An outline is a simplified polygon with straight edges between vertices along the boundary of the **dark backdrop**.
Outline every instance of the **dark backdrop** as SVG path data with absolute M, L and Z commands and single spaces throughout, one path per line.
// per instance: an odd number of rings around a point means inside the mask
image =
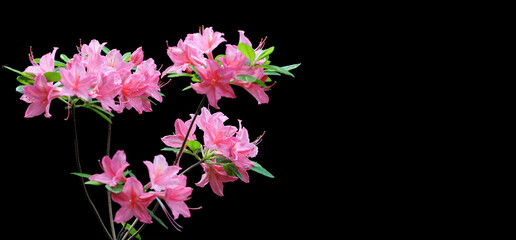
M 215 196 L 208 185 L 204 188 L 194 187 L 203 172 L 199 167 L 188 174 L 188 184 L 195 189 L 187 204 L 192 207 L 202 206 L 202 210 L 193 210 L 190 219 L 179 218 L 178 223 L 184 227 L 182 233 L 164 229 L 157 223 L 149 226 L 142 234 L 143 239 L 189 239 L 202 236 L 218 239 L 230 238 L 287 236 L 300 233 L 323 234 L 335 224 L 342 231 L 355 231 L 363 222 L 354 206 L 344 214 L 337 211 L 353 194 L 341 195 L 355 191 L 346 168 L 342 167 L 346 147 L 338 130 L 348 116 L 336 117 L 350 109 L 345 104 L 343 90 L 336 95 L 330 94 L 327 88 L 337 88 L 341 77 L 318 74 L 324 67 L 339 68 L 328 56 L 345 52 L 337 45 L 344 41 L 340 35 L 333 35 L 326 27 L 340 21 L 316 14 L 324 13 L 315 8 L 286 9 L 237 7 L 233 9 L 212 9 L 206 6 L 201 14 L 195 6 L 179 6 L 171 4 L 161 4 L 147 8 L 136 6 L 129 10 L 84 5 L 74 9 L 39 9 L 34 5 L 27 14 L 10 17 L 3 15 L 1 64 L 22 70 L 29 65 L 28 54 L 31 46 L 36 58 L 50 52 L 53 47 L 59 47 L 57 55 L 64 53 L 71 57 L 77 52 L 76 47 L 93 39 L 108 43 L 106 47 L 119 49 L 123 53 L 143 47 L 145 59 L 152 57 L 163 70 L 172 64 L 166 53 L 166 40 L 172 47 L 189 33 L 197 32 L 202 25 L 224 33 L 228 44 L 238 44 L 238 30 L 243 30 L 254 45 L 267 35 L 266 47 L 275 46 L 275 51 L 271 56 L 272 63 L 281 66 L 302 62 L 301 67 L 293 71 L 297 78 L 285 76 L 272 78 L 278 83 L 268 92 L 270 104 L 259 105 L 247 92 L 235 87 L 237 99 L 223 99 L 218 102 L 221 110 L 231 119 L 226 123 L 237 126 L 239 118 L 249 131 L 251 140 L 266 132 L 255 159 L 277 177 L 272 179 L 250 172 L 250 183 L 237 182 L 224 184 L 224 197 Z M 53 101 L 51 107 L 52 118 L 47 119 L 42 116 L 29 119 L 23 118 L 27 105 L 14 90 L 17 85 L 16 74 L 2 69 L 0 76 L 2 83 L 3 154 L 2 174 L 4 207 L 7 211 L 8 227 L 19 229 L 25 240 L 41 236 L 63 236 L 69 239 L 100 239 L 104 237 L 99 225 L 82 192 L 78 177 L 69 174 L 77 170 L 74 159 L 72 125 L 62 102 Z M 130 168 L 142 179 L 147 179 L 147 171 L 142 161 L 151 160 L 158 154 L 163 154 L 171 161 L 173 154 L 159 151 L 164 145 L 159 138 L 172 133 L 175 118 L 185 119 L 194 111 L 201 97 L 193 91 L 181 92 L 188 83 L 187 79 L 177 78 L 163 88 L 164 101 L 153 108 L 153 112 L 140 115 L 133 109 L 113 118 L 112 154 L 120 148 L 126 152 Z M 77 117 L 81 158 L 84 172 L 93 173 L 101 172 L 97 162 L 105 153 L 107 123 L 90 111 L 78 108 Z M 107 220 L 106 195 L 103 188 L 87 186 L 102 216 Z M 186 155 L 181 163 L 184 167 L 193 162 Z M 331 170 L 341 174 L 336 178 L 327 173 Z M 225 49 L 224 42 L 215 52 L 221 53 Z M 157 215 L 166 220 L 165 216 L 159 209 Z M 335 133 L 331 139 L 327 133 Z

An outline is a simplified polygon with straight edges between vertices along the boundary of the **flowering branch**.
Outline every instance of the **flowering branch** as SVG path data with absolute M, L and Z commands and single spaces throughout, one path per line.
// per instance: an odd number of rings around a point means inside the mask
M 212 112 L 204 106 L 206 101 L 215 109 L 220 110 L 218 103 L 222 98 L 236 98 L 233 86 L 241 87 L 257 100 L 258 104 L 267 104 L 270 97 L 266 94 L 274 85 L 270 77 L 284 75 L 295 77 L 290 71 L 301 65 L 295 64 L 282 67 L 270 64 L 269 56 L 275 51 L 274 47 L 264 48 L 266 37 L 254 49 L 250 40 L 239 30 L 239 44 L 226 44 L 225 54 L 216 55 L 212 52 L 226 40 L 223 33 L 204 27 L 197 33 L 189 34 L 174 46 L 167 46 L 167 53 L 173 64 L 160 73 L 151 57 L 145 61 L 142 47 L 122 55 L 118 49 L 110 49 L 96 40 L 81 45 L 71 59 L 63 53 L 58 56 L 62 61 L 56 60 L 57 47 L 40 58 L 35 58 L 33 52 L 29 54 L 30 65 L 23 72 L 6 66 L 2 67 L 18 74 L 17 80 L 21 85 L 15 90 L 22 94 L 21 99 L 29 104 L 25 113 L 25 118 L 32 118 L 42 114 L 47 118 L 51 117 L 50 104 L 56 98 L 65 104 L 73 124 L 75 159 L 78 172 L 73 174 L 81 177 L 81 186 L 89 203 L 108 238 L 112 240 L 129 240 L 138 237 L 146 225 L 155 221 L 168 230 L 167 224 L 154 214 L 160 205 L 171 225 L 179 231 L 182 227 L 176 221 L 180 215 L 187 219 L 191 216 L 190 211 L 201 208 L 190 208 L 185 202 L 190 199 L 193 188 L 187 186 L 187 173 L 198 165 L 203 168 L 204 173 L 195 185 L 201 188 L 209 184 L 215 195 L 222 196 L 224 183 L 238 181 L 249 182 L 249 170 L 271 178 L 275 177 L 260 164 L 250 159 L 257 156 L 259 143 L 263 134 L 251 143 L 248 131 L 238 119 L 238 126 L 225 124 L 229 117 L 220 111 Z M 171 166 L 162 154 L 154 156 L 153 161 L 142 161 L 148 170 L 149 182 L 144 185 L 128 168 L 130 164 L 124 151 L 119 150 L 111 156 L 112 117 L 126 110 L 135 109 L 139 114 L 152 111 L 152 105 L 163 100 L 161 88 L 177 77 L 188 77 L 192 81 L 183 91 L 191 89 L 203 96 L 196 110 L 187 121 L 176 119 L 174 123 L 175 132 L 160 139 L 167 146 L 161 151 L 173 151 L 176 155 Z M 101 160 L 102 173 L 92 174 L 83 173 L 79 156 L 76 109 L 83 108 L 93 111 L 108 122 L 106 145 L 106 154 Z M 107 191 L 110 232 L 104 223 L 87 190 L 86 185 L 103 186 Z M 192 156 L 198 161 L 182 171 L 179 165 L 184 153 Z M 121 206 L 113 217 L 112 200 Z M 148 208 L 153 201 L 157 201 L 151 212 Z M 166 82 L 160 82 L 160 77 L 171 78 Z M 115 222 L 121 225 L 117 235 Z M 138 222 L 143 224 L 136 228 Z

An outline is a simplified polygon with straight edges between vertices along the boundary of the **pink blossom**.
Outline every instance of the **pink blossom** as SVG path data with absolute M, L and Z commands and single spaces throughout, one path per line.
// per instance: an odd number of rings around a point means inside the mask
M 181 147 L 184 140 L 187 132 L 192 120 L 191 120 L 184 122 L 180 119 L 176 119 L 174 126 L 175 128 L 175 133 L 172 135 L 168 135 L 164 137 L 161 139 L 165 144 L 166 145 L 173 148 L 177 148 Z M 194 124 L 191 129 L 190 134 L 188 138 L 188 141 L 192 140 L 196 140 L 196 137 L 194 133 L 196 129 L 196 125 Z
M 120 71 L 121 69 L 125 69 L 130 70 L 133 66 L 134 65 L 130 62 L 125 62 L 123 61 L 123 57 L 119 50 L 115 49 L 112 49 L 105 57 L 105 65 L 114 69 L 116 69 L 116 71 Z
M 114 111 L 120 110 L 120 106 L 115 103 L 114 99 L 120 92 L 122 88 L 120 76 L 116 72 L 113 71 L 105 73 L 103 72 L 99 73 L 99 76 L 97 84 L 94 88 L 90 93 L 90 96 L 97 99 L 101 104 L 102 108 L 107 111 L 111 111 L 111 109 L 116 110 Z
M 30 118 L 41 114 L 45 112 L 44 116 L 48 118 L 51 117 L 49 110 L 51 100 L 61 96 L 60 90 L 53 87 L 52 83 L 48 82 L 47 81 L 43 74 L 37 74 L 34 81 L 34 85 L 27 85 L 22 88 L 23 92 L 21 99 L 22 100 L 30 104 L 25 113 L 25 118 Z
M 247 82 L 236 79 L 231 84 L 239 86 L 243 88 L 251 94 L 258 102 L 258 104 L 265 104 L 269 102 L 269 98 L 265 91 L 269 89 L 260 86 L 256 84 L 249 82 Z M 268 76 L 264 74 L 264 72 L 263 68 L 254 68 L 251 70 L 251 74 L 246 74 L 254 77 L 261 80 L 263 82 L 267 81 Z
M 205 29 L 203 28 L 201 33 L 196 33 L 192 35 L 192 38 L 185 41 L 185 44 L 188 44 L 196 48 L 202 52 L 207 54 L 209 58 L 213 60 L 213 58 L 212 51 L 221 43 L 226 41 L 222 36 L 225 34 L 218 32 L 214 32 L 212 27 L 209 27 Z
M 91 40 L 89 45 L 83 44 L 82 44 L 81 48 L 81 52 L 80 50 L 82 56 L 88 56 L 94 54 L 94 53 L 99 54 L 104 46 L 104 45 L 108 44 L 105 42 L 101 44 L 100 44 L 98 40 L 92 39 L 94 40 Z
M 258 153 L 258 149 L 256 145 L 250 142 L 248 132 L 246 128 L 242 127 L 241 120 L 239 120 L 239 130 L 236 134 L 236 137 L 232 138 L 233 144 L 226 157 L 232 161 L 239 169 L 247 169 L 253 166 L 252 162 L 247 158 L 251 157 L 255 157 Z
M 148 212 L 147 208 L 150 204 L 156 197 L 155 193 L 144 193 L 142 184 L 136 179 L 132 177 L 128 177 L 122 192 L 118 193 L 113 193 L 112 196 L 113 201 L 114 201 L 121 205 L 121 207 L 116 213 L 114 221 L 118 223 L 126 222 L 134 216 L 140 221 L 144 223 L 152 223 L 152 218 Z
M 207 68 L 197 68 L 198 73 L 201 78 L 201 83 L 196 83 L 191 85 L 196 92 L 200 94 L 206 94 L 209 104 L 219 110 L 217 103 L 221 97 L 236 98 L 234 92 L 229 83 L 233 77 L 233 68 L 221 68 L 219 64 L 213 60 L 207 60 Z
M 189 68 L 191 64 L 196 67 L 200 66 L 204 66 L 206 64 L 206 60 L 203 55 L 201 51 L 187 44 L 184 44 L 183 40 L 179 40 L 177 46 L 173 47 L 168 47 L 167 54 L 174 64 L 163 71 L 163 75 L 164 74 L 171 72 L 181 73 L 185 71 L 189 72 L 193 71 Z
M 222 123 L 228 119 L 226 116 L 219 112 L 212 115 L 206 108 L 202 108 L 201 113 L 198 119 L 197 124 L 204 132 L 203 138 L 204 142 L 204 146 L 209 149 L 218 150 L 223 156 L 230 156 L 229 152 L 234 144 L 233 136 L 236 132 L 237 128 L 233 126 L 226 126 Z
M 190 187 L 186 187 L 186 179 L 179 184 L 168 186 L 166 189 L 165 198 L 164 196 L 165 201 L 171 210 L 175 220 L 181 215 L 186 218 L 190 218 L 190 213 L 189 208 L 186 204 L 185 201 L 189 199 L 193 189 Z M 183 176 L 185 175 L 180 175 Z
M 56 47 L 54 47 L 52 53 L 48 53 L 44 55 L 40 58 L 40 62 L 38 65 L 34 59 L 32 52 L 29 54 L 29 58 L 32 64 L 32 66 L 27 67 L 24 71 L 24 72 L 31 73 L 36 75 L 38 74 L 42 74 L 48 72 L 53 72 L 55 71 L 54 60 L 56 52 L 59 49 Z
M 196 185 L 200 187 L 204 187 L 205 185 L 209 183 L 214 193 L 219 196 L 223 196 L 223 183 L 236 181 L 239 177 L 232 176 L 228 176 L 223 167 L 224 166 L 204 163 L 200 163 L 205 173 L 202 176 L 200 181 Z
M 181 168 L 177 166 L 169 166 L 164 156 L 162 155 L 156 155 L 152 164 L 150 161 L 144 161 L 144 163 L 148 169 L 151 182 L 151 189 L 154 189 L 156 191 L 162 191 L 166 188 L 172 186 L 178 185 L 184 181 L 186 182 L 186 176 L 183 175 L 179 176 L 177 174 Z
M 142 47 L 140 47 L 132 53 L 130 58 L 130 62 L 133 63 L 134 67 L 135 66 L 141 65 L 139 64 L 143 62 L 144 55 L 142 49 Z
M 90 177 L 89 180 L 100 182 L 108 185 L 112 187 L 116 186 L 118 183 L 127 181 L 123 173 L 129 165 L 126 160 L 126 153 L 122 150 L 118 150 L 115 154 L 111 160 L 108 156 L 104 156 L 102 160 L 102 167 L 105 173 L 99 174 L 95 174 Z
M 120 73 L 122 84 L 122 89 L 119 96 L 121 108 L 119 108 L 117 112 L 121 112 L 125 108 L 129 109 L 134 108 L 140 114 L 144 111 L 148 112 L 152 111 L 150 103 L 148 100 L 141 97 L 146 90 L 148 86 L 145 82 L 144 76 L 140 74 L 133 74 L 128 70 L 123 69 Z
M 137 68 L 134 74 L 139 74 L 143 75 L 144 79 L 144 81 L 147 86 L 145 93 L 141 96 L 147 97 L 151 96 L 159 102 L 162 102 L 162 97 L 159 93 L 160 89 L 159 83 L 160 77 L 160 73 L 156 69 L 156 64 L 155 64 L 153 59 L 152 58 L 142 62 Z
M 93 87 L 97 80 L 96 76 L 90 75 L 86 75 L 86 71 L 85 67 L 81 62 L 80 56 L 76 55 L 72 60 L 70 67 L 66 69 L 60 67 L 60 71 L 62 78 L 60 81 L 63 84 L 62 95 L 67 96 L 76 96 L 85 100 L 88 100 L 89 96 L 89 90 Z

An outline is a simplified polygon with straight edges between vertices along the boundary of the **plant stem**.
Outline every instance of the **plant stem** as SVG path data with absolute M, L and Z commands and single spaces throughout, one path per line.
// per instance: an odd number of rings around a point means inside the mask
M 71 114 L 73 125 L 74 141 L 75 153 L 75 157 L 77 168 L 79 173 L 82 173 L 81 162 L 80 164 L 79 153 L 78 136 L 77 131 L 77 127 L 75 109 L 75 105 L 72 104 Z M 82 187 L 85 195 L 90 205 L 93 209 L 98 219 L 98 220 L 107 236 L 110 238 L 108 239 L 113 239 L 109 233 L 101 218 L 99 213 L 90 197 L 86 188 L 85 183 L 83 178 L 80 178 Z
M 195 123 L 195 121 L 206 99 L 206 95 L 203 95 L 203 97 L 197 108 L 197 109 L 191 123 L 185 136 L 185 138 L 180 149 L 180 150 L 176 156 L 176 158 L 173 165 L 175 165 L 179 166 L 179 162 L 181 158 L 186 147 L 186 144 L 188 140 L 188 135 L 189 137 L 192 128 Z
M 111 196 L 111 191 L 107 190 L 108 211 L 110 224 L 111 229 L 111 233 L 112 239 L 116 239 L 117 238 L 115 230 L 113 215 L 112 205 Z M 111 135 L 112 129 L 112 123 L 108 121 L 107 143 L 106 146 L 106 155 L 109 156 L 110 156 Z M 111 121 L 111 116 L 109 116 L 108 117 Z
M 189 171 L 200 164 L 201 162 L 202 164 L 202 161 L 198 161 L 198 162 L 192 165 L 179 174 L 180 175 L 182 175 Z

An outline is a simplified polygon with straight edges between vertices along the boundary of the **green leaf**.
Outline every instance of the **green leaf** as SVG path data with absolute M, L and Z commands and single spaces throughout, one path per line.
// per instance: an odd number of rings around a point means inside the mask
M 258 173 L 270 178 L 274 178 L 274 176 L 268 171 L 264 168 L 258 163 L 254 161 L 250 161 L 252 162 L 254 166 L 250 168 L 252 170 Z
M 258 61 L 269 56 L 274 50 L 274 46 L 271 47 L 263 51 L 256 60 L 257 61 Z
M 301 65 L 301 63 L 297 63 L 299 64 L 294 64 L 281 67 L 282 68 L 288 71 L 295 69 Z
M 61 60 L 62 60 L 66 63 L 72 61 L 68 58 L 69 57 L 64 54 L 60 54 L 60 56 Z
M 100 182 L 95 181 L 91 181 L 91 180 L 84 183 L 84 184 L 89 185 L 100 186 L 105 184 Z
M 112 187 L 106 184 L 105 186 L 106 188 L 107 189 L 112 192 L 115 193 L 119 193 L 123 191 L 124 185 L 120 184 L 119 184 L 114 187 Z
M 19 82 L 25 85 L 33 85 L 34 81 L 34 79 L 32 78 L 27 77 L 23 75 L 20 75 L 15 79 Z
M 238 172 L 238 168 L 233 164 L 235 163 L 226 163 L 222 165 L 226 173 L 230 176 L 238 176 L 239 178 L 243 178 L 243 177 L 239 171 Z
M 192 152 L 194 152 L 202 147 L 201 143 L 195 140 L 191 140 L 187 142 L 187 146 L 189 147 Z
M 164 222 L 158 217 L 155 214 L 155 213 L 148 209 L 147 210 L 148 212 L 152 217 L 153 218 L 159 223 L 166 229 L 168 230 L 168 228 Z
M 256 78 L 250 75 L 238 75 L 236 78 L 243 81 L 248 82 L 250 82 L 258 85 L 263 87 L 267 87 L 267 85 L 259 79 Z
M 108 54 L 110 51 L 110 49 L 105 46 L 104 47 L 103 45 L 102 50 L 105 54 Z
M 272 65 L 260 65 L 257 67 L 261 67 L 275 71 L 289 76 L 294 77 L 294 75 L 288 71 L 288 70 L 278 66 Z
M 108 115 L 114 116 L 113 114 L 106 111 L 102 109 L 104 111 L 102 111 L 99 109 L 92 106 L 97 106 L 95 105 L 86 105 L 83 107 L 85 107 L 95 112 L 107 121 L 112 124 L 112 123 L 111 119 L 107 116 L 106 117 L 106 113 Z
M 137 231 L 133 226 L 129 232 L 130 234 L 134 236 L 134 235 Z M 131 224 L 123 223 L 122 224 L 122 225 L 126 230 L 130 228 L 131 226 Z M 141 240 L 141 238 L 139 234 L 138 234 L 134 237 L 136 238 L 140 240 Z
M 16 92 L 23 94 L 23 87 L 26 85 L 20 85 L 16 87 Z
M 185 73 L 181 73 L 179 74 L 175 72 L 170 72 L 166 73 L 168 75 L 166 76 L 170 78 L 181 77 L 185 76 L 189 77 L 193 77 L 195 75 L 193 74 Z
M 92 176 L 91 174 L 81 173 L 75 172 L 70 173 L 73 175 L 75 175 L 81 177 L 88 178 Z
M 43 74 L 45 77 L 48 83 L 49 82 L 56 82 L 60 80 L 61 78 L 61 74 L 57 72 L 47 72 Z
M 130 53 L 132 52 L 126 52 L 122 57 L 122 61 L 125 62 L 129 62 L 132 54 Z
M 248 44 L 244 43 L 239 43 L 238 46 L 238 50 L 244 54 L 250 61 L 252 63 L 254 63 L 255 55 L 255 53 L 253 49 Z
M 180 149 L 178 148 L 164 147 L 166 148 L 161 149 L 161 151 L 171 151 L 175 153 L 178 153 Z

